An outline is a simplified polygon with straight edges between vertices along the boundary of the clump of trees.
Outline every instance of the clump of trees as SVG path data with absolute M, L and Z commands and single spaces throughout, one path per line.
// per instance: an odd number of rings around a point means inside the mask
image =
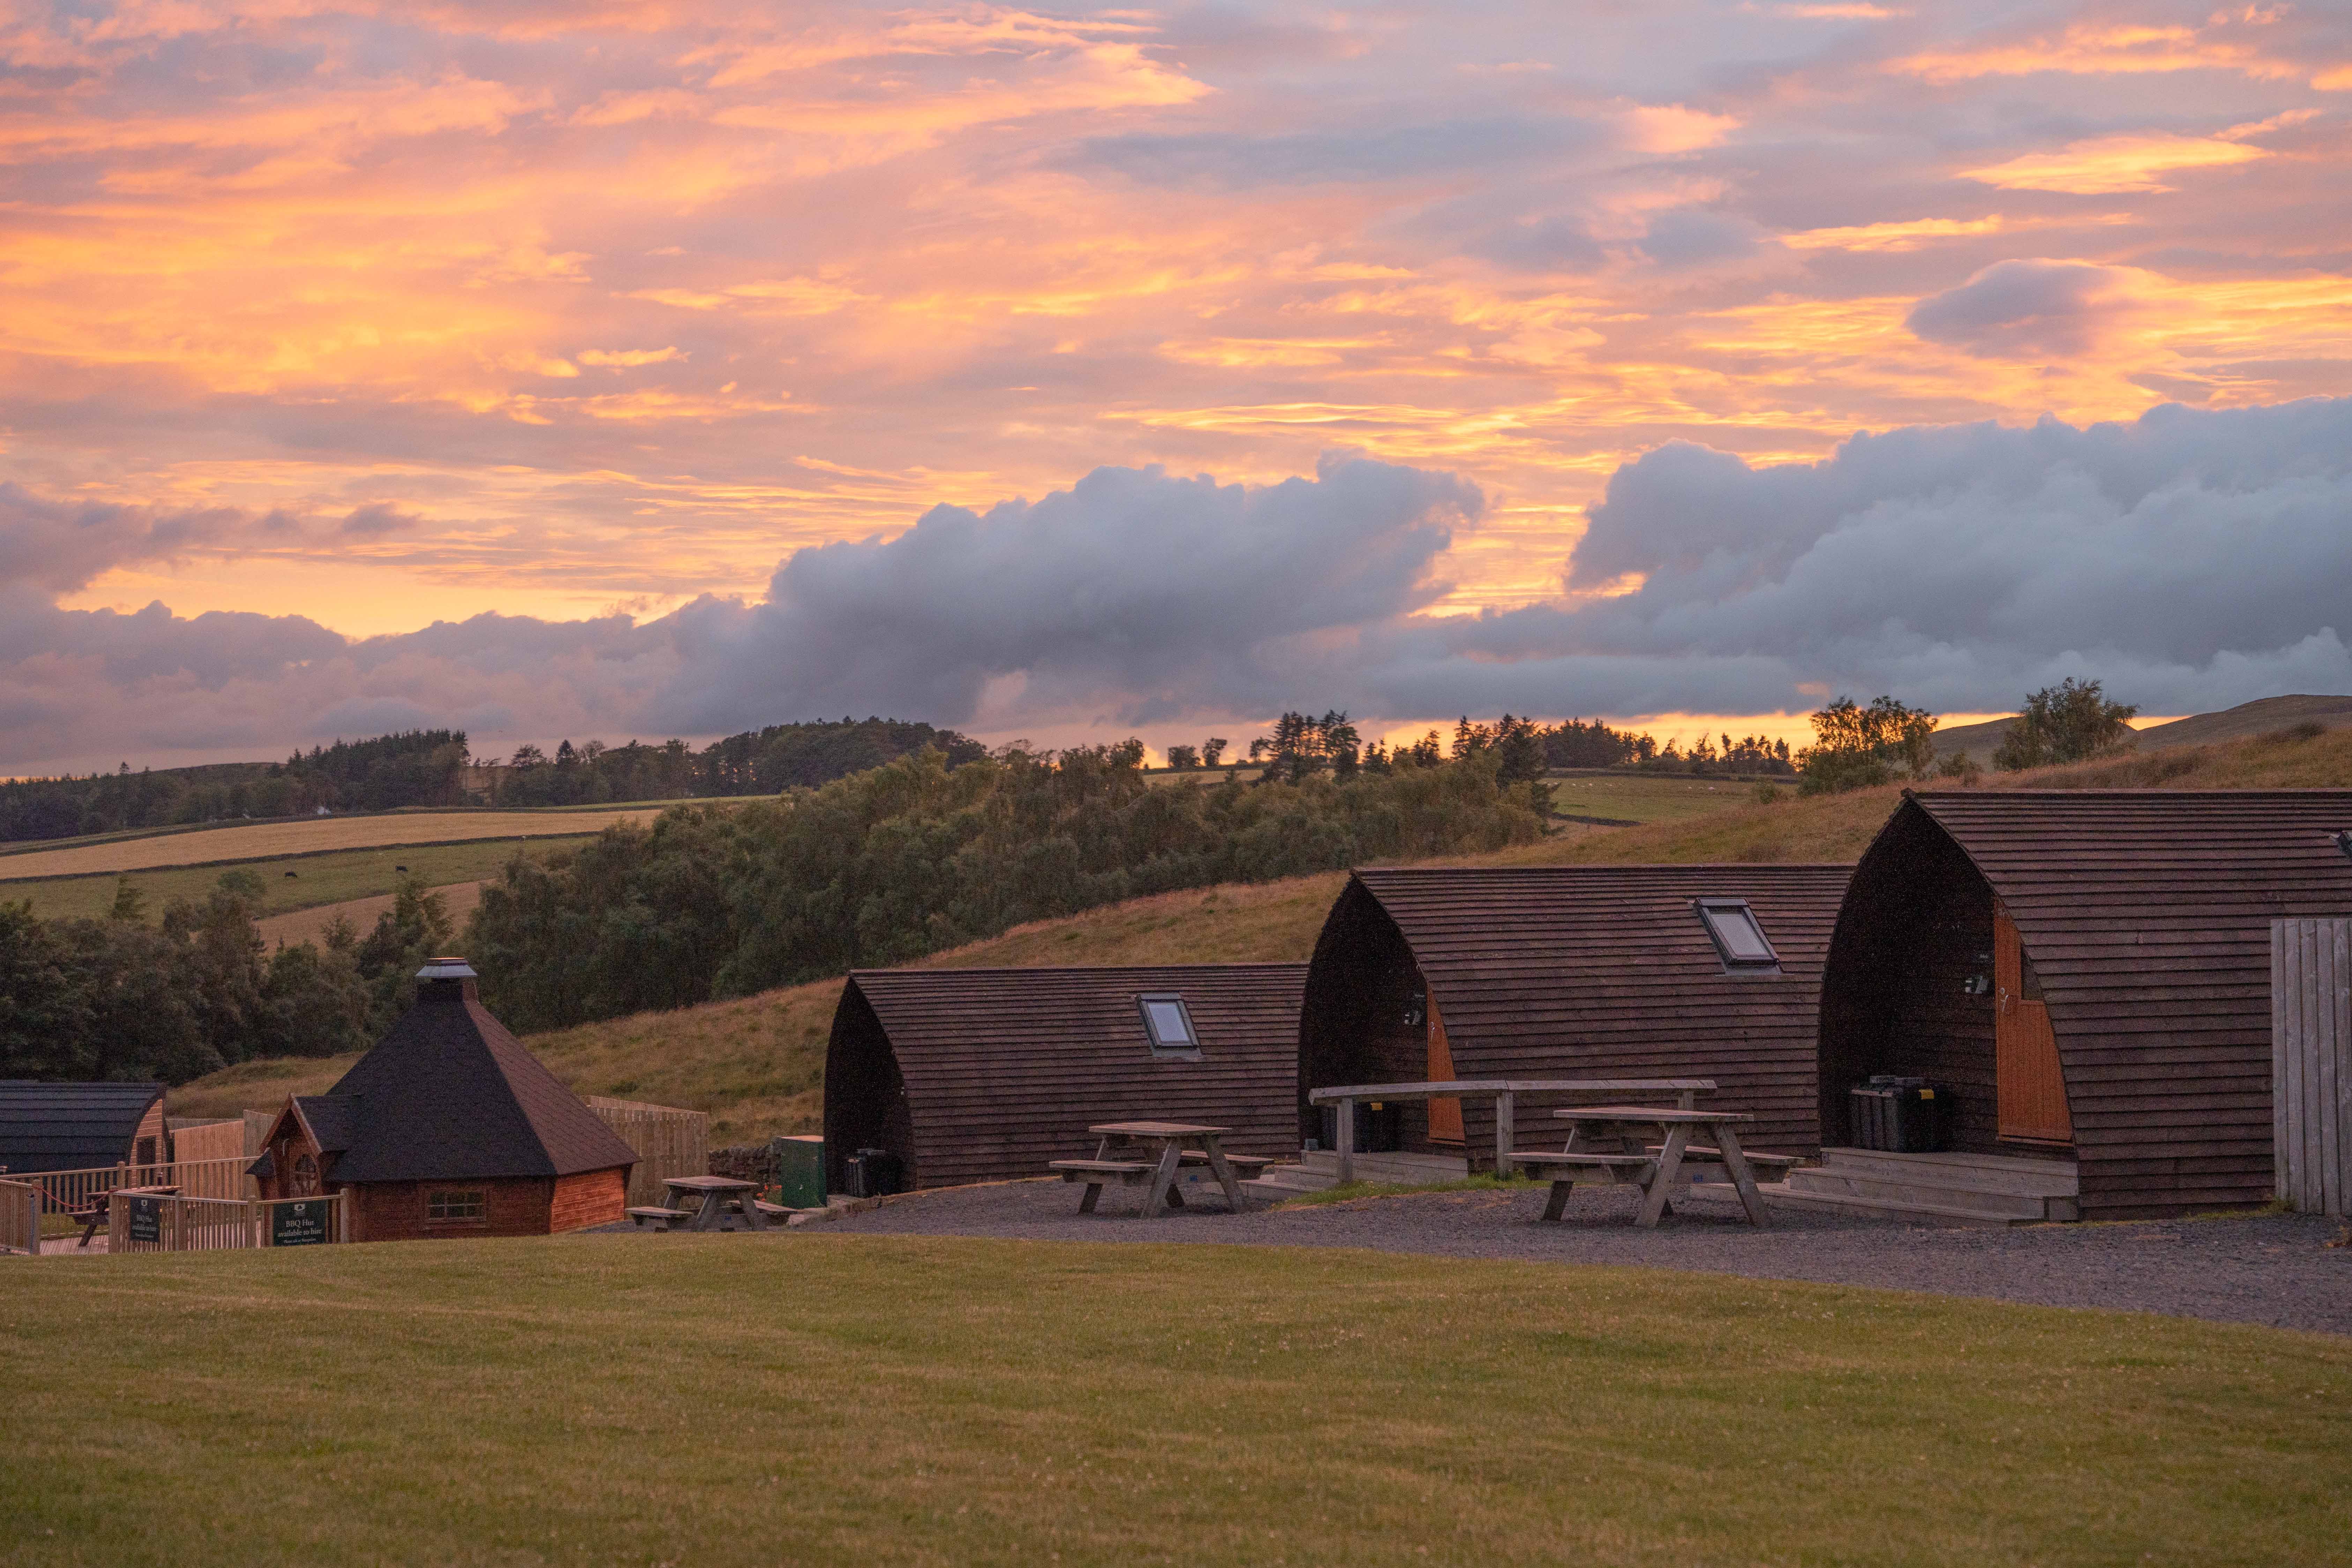
M 1882 694 L 1865 707 L 1844 696 L 1811 715 L 1816 743 L 1795 757 L 1801 794 L 1829 794 L 1888 783 L 1899 775 L 1916 780 L 1929 777 L 1935 763 L 1935 715 Z
M 2100 681 L 2078 682 L 2071 677 L 2032 695 L 1994 754 L 1994 766 L 2007 772 L 2087 760 L 2120 748 L 2132 735 L 2128 721 L 2137 713 L 2137 707 L 2107 701 Z
M 513 861 L 486 889 L 466 940 L 488 1004 L 515 1028 L 541 1030 L 835 975 L 855 967 L 895 964 L 1032 921 L 1160 891 L 1339 868 L 1361 861 L 1496 848 L 1539 837 L 1543 816 L 1530 787 L 1501 779 L 1501 757 L 1491 749 L 1456 760 L 1387 760 L 1384 772 L 1360 765 L 1344 779 L 1328 765 L 1246 786 L 1234 779 L 1148 782 L 1139 741 L 1055 752 L 1012 747 L 952 770 L 934 749 L 810 790 L 726 811 L 688 805 L 668 809 L 650 827 L 617 826 L 581 848 Z M 1293 754 L 1308 755 L 1307 737 L 1292 733 Z
M 793 787 L 811 788 L 929 747 L 939 749 L 950 767 L 982 758 L 987 748 L 958 732 L 915 721 L 845 716 L 843 720 L 782 724 L 725 737 L 698 752 L 678 739 L 656 746 L 634 741 L 611 748 L 593 738 L 576 747 L 567 737 L 551 756 L 536 745 L 522 745 L 504 763 L 488 763 L 487 793 L 500 806 L 536 806 L 778 794 Z
M 323 941 L 267 949 L 253 923 L 263 909 L 263 885 L 252 871 L 232 868 L 202 900 L 173 900 L 151 924 L 137 889 L 123 880 L 108 919 L 42 921 L 26 903 L 0 904 L 0 1078 L 180 1082 L 240 1061 L 267 1057 L 333 1055 L 368 1045 L 414 999 L 414 974 L 425 958 L 446 949 L 454 934 L 443 900 L 415 878 L 402 884 L 394 905 L 364 936 L 349 921 L 335 921 Z

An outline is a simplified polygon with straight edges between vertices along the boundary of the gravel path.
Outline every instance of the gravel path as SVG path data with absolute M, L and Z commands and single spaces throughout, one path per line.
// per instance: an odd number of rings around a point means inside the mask
M 1630 1223 L 1640 1194 L 1632 1188 L 1580 1191 L 1559 1225 L 1539 1221 L 1544 1188 L 1412 1194 L 1230 1215 L 1212 1205 L 1149 1221 L 1132 1217 L 1133 1194 L 1109 1191 L 1097 1215 L 1077 1214 L 1078 1189 L 1048 1180 L 912 1194 L 833 1223 L 840 1231 L 1066 1240 L 1348 1247 L 1459 1257 L 1647 1267 L 1934 1292 L 2055 1306 L 2118 1309 L 2352 1334 L 2352 1247 L 2330 1246 L 2346 1233 L 2340 1222 L 2299 1215 L 1994 1228 L 1943 1228 L 1777 1209 L 1774 1226 L 1761 1232 L 1741 1222 L 1736 1198 L 1700 1196 L 1647 1233 Z

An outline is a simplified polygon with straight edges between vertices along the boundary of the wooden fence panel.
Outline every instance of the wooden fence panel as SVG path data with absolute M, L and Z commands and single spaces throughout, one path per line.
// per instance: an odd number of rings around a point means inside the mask
M 2352 1212 L 2352 919 L 2280 919 L 2272 922 L 2272 969 L 2275 1194 L 2298 1211 L 2342 1216 Z
M 37 1257 L 40 1250 L 41 1189 L 27 1183 L 0 1180 L 0 1253 L 22 1252 Z
M 625 1201 L 634 1207 L 667 1204 L 667 1177 L 709 1174 L 709 1115 L 701 1112 L 600 1096 L 589 1096 L 584 1103 L 637 1152 L 639 1159 L 631 1174 Z

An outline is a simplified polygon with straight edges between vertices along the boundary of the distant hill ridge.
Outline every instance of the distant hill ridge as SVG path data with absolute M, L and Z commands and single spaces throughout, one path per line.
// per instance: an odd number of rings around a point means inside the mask
M 2252 737 L 2304 722 L 2315 722 L 2329 730 L 2352 727 L 2352 696 L 2294 694 L 2261 699 L 2222 710 L 2189 716 L 2137 731 L 2133 745 L 2138 750 L 2150 750 L 2189 744 L 2206 744 Z M 1933 734 L 1938 757 L 1965 752 L 1987 767 L 2016 720 L 2012 717 L 1938 730 Z

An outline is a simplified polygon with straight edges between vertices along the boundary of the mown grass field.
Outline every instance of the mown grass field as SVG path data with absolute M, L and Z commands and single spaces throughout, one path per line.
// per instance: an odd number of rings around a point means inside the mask
M 283 859 L 340 850 L 591 834 L 621 820 L 649 820 L 664 807 L 659 805 L 539 811 L 426 811 L 273 822 L 111 838 L 59 847 L 13 847 L 0 854 L 0 878 L 7 880 Z
M 841 982 L 829 980 L 668 1013 L 646 1014 L 530 1037 L 530 1047 L 579 1092 L 619 1095 L 709 1111 L 719 1143 L 820 1130 L 823 1058 Z M 1022 928 L 920 961 L 922 966 L 1047 965 L 1306 961 L 1345 875 L 1334 873 L 1256 885 L 1235 885 L 1156 896 Z M 1461 861 L 1491 865 L 1854 861 L 1899 802 L 1900 788 L 1890 786 L 1810 799 L 1789 793 L 1766 805 L 1746 788 L 1706 814 L 1622 829 L 1564 825 L 1543 841 Z M 2191 748 L 1986 780 L 1978 787 L 2296 787 L 2352 785 L 2352 730 Z M 173 1116 L 231 1115 L 328 1088 L 353 1058 L 247 1063 L 173 1090 L 168 1104 Z
M 517 851 L 536 855 L 588 840 L 582 837 L 480 839 L 455 844 L 366 848 L 247 862 L 236 867 L 261 877 L 267 912 L 273 915 L 380 897 L 396 889 L 402 865 L 436 886 L 493 878 Z M 118 879 L 113 874 L 32 881 L 0 880 L 0 901 L 30 902 L 36 914 L 44 918 L 102 917 L 112 905 Z M 215 865 L 171 867 L 130 873 L 130 881 L 146 897 L 148 916 L 152 921 L 173 897 L 201 900 L 227 868 Z M 0 871 L 9 868 L 10 861 L 0 858 Z
M 1721 1563 L 2327 1564 L 2352 1562 L 2352 1341 L 2254 1328 L 1716 1277 L 1330 1251 L 793 1235 L 396 1244 L 17 1265 L 0 1300 L 13 1356 L 0 1479 L 12 1564 L 619 1563 L 1549 1563 L 1674 1568 Z
M 1715 813 L 1752 797 L 1753 784 L 1727 779 L 1679 775 L 1602 773 L 1578 773 L 1549 774 L 1555 813 L 1567 817 L 1586 816 L 1642 824 L 1682 820 Z

